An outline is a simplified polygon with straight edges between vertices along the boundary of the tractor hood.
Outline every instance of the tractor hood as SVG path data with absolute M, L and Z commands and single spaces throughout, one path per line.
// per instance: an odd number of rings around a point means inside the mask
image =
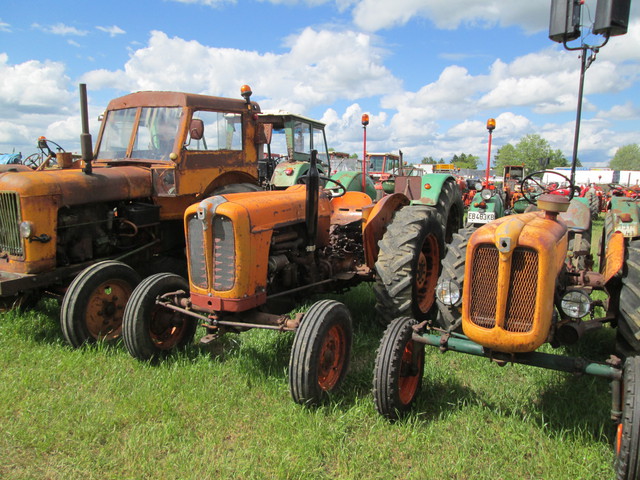
M 72 205 L 147 197 L 152 195 L 152 183 L 150 169 L 131 166 L 109 168 L 94 168 L 93 173 L 88 175 L 79 169 L 51 170 L 34 172 L 10 172 L 0 173 L 0 191 L 18 193 L 22 198 L 29 197 L 49 196 L 58 197 L 60 205 Z

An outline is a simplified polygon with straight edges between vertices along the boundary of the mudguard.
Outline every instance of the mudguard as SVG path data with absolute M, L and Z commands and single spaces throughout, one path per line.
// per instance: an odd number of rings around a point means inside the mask
M 354 171 L 340 171 L 330 177 L 343 185 L 347 191 L 357 191 L 362 192 L 362 173 Z M 365 192 L 369 197 L 373 199 L 377 198 L 376 190 L 373 182 L 370 177 L 366 176 L 366 187 Z M 327 187 L 332 188 L 333 187 L 328 181 Z

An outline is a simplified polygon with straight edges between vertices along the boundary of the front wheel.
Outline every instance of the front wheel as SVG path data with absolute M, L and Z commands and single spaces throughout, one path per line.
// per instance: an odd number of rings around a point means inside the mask
M 344 305 L 336 301 L 330 300 L 323 300 L 313 304 L 303 318 L 296 332 L 290 358 L 289 369 L 289 382 L 292 398 L 296 403 L 308 405 L 317 405 L 326 400 L 327 394 L 337 389 L 344 378 L 348 367 L 352 342 L 352 322 L 350 313 Z
M 416 320 L 408 317 L 401 317 L 394 320 L 387 328 L 383 336 L 377 353 L 374 370 L 373 391 L 375 405 L 378 412 L 385 417 L 391 420 L 396 420 L 405 412 L 410 409 L 420 389 L 424 370 L 424 346 L 412 340 L 413 326 L 417 324 Z
M 147 278 L 134 290 L 124 312 L 123 325 L 123 338 L 125 346 L 131 355 L 140 360 L 151 360 L 167 355 L 173 350 L 180 349 L 192 342 L 197 326 L 195 319 L 156 303 L 157 298 L 166 294 L 175 293 L 171 298 L 180 298 L 188 295 L 188 284 L 186 280 L 178 275 L 167 273 L 160 273 Z
M 640 363 L 640 357 L 628 357 L 624 364 L 622 384 L 622 415 L 617 427 L 615 442 L 615 461 L 616 479 L 621 480 L 637 479 L 640 474 Z
M 93 265 L 82 271 L 71 283 L 64 296 L 61 307 L 60 320 L 62 332 L 65 339 L 70 345 L 77 348 L 86 343 L 92 343 L 98 340 L 112 340 L 121 336 L 123 312 L 133 290 L 140 281 L 139 275 L 129 266 L 121 262 L 108 260 Z

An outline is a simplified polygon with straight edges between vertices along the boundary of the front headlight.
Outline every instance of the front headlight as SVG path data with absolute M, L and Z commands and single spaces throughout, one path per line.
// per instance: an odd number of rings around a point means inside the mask
M 24 221 L 20 223 L 19 228 L 20 235 L 21 237 L 26 239 L 30 238 L 33 234 L 34 232 L 34 228 L 32 222 L 26 221 Z
M 578 319 L 583 317 L 589 313 L 591 309 L 591 299 L 583 290 L 568 290 L 563 296 L 561 300 L 561 309 L 569 317 Z
M 493 190 L 487 189 L 483 189 L 481 193 L 481 197 L 483 200 L 488 201 L 493 195 Z
M 456 282 L 452 280 L 448 279 L 440 279 L 436 286 L 436 295 L 438 300 L 443 304 L 449 306 L 453 306 L 459 303 L 461 299 L 461 286 Z

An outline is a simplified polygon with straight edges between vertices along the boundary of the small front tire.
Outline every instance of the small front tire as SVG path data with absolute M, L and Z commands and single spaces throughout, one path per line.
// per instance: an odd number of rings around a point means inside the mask
M 62 332 L 65 339 L 71 346 L 77 348 L 86 343 L 93 343 L 99 340 L 112 340 L 121 336 L 123 312 L 133 290 L 140 281 L 139 274 L 129 266 L 119 261 L 109 260 L 91 265 L 74 278 L 64 295 L 61 307 L 60 320 Z
M 421 386 L 424 367 L 424 346 L 412 339 L 416 320 L 408 317 L 401 317 L 394 320 L 387 328 L 382 338 L 377 352 L 374 370 L 373 391 L 374 401 L 377 411 L 389 420 L 396 420 L 404 413 L 410 409 L 416 398 Z
M 183 348 L 192 342 L 197 326 L 195 319 L 179 312 L 174 311 L 156 303 L 156 299 L 163 295 L 175 292 L 178 298 L 188 295 L 189 286 L 186 280 L 178 275 L 167 273 L 160 273 L 147 278 L 134 290 L 124 312 L 123 325 L 123 338 L 125 346 L 131 355 L 140 360 L 152 360 L 168 355 L 171 351 Z
M 290 390 L 293 400 L 297 403 L 307 405 L 318 405 L 327 399 L 328 393 L 335 391 L 343 380 L 348 368 L 353 335 L 351 315 L 345 305 L 333 300 L 324 300 L 314 303 L 303 318 L 296 332 L 290 358 L 289 369 L 289 380 Z
M 615 439 L 615 461 L 616 479 L 621 480 L 637 479 L 640 474 L 640 357 L 628 357 L 625 362 L 623 370 L 622 389 L 622 415 L 617 427 Z

